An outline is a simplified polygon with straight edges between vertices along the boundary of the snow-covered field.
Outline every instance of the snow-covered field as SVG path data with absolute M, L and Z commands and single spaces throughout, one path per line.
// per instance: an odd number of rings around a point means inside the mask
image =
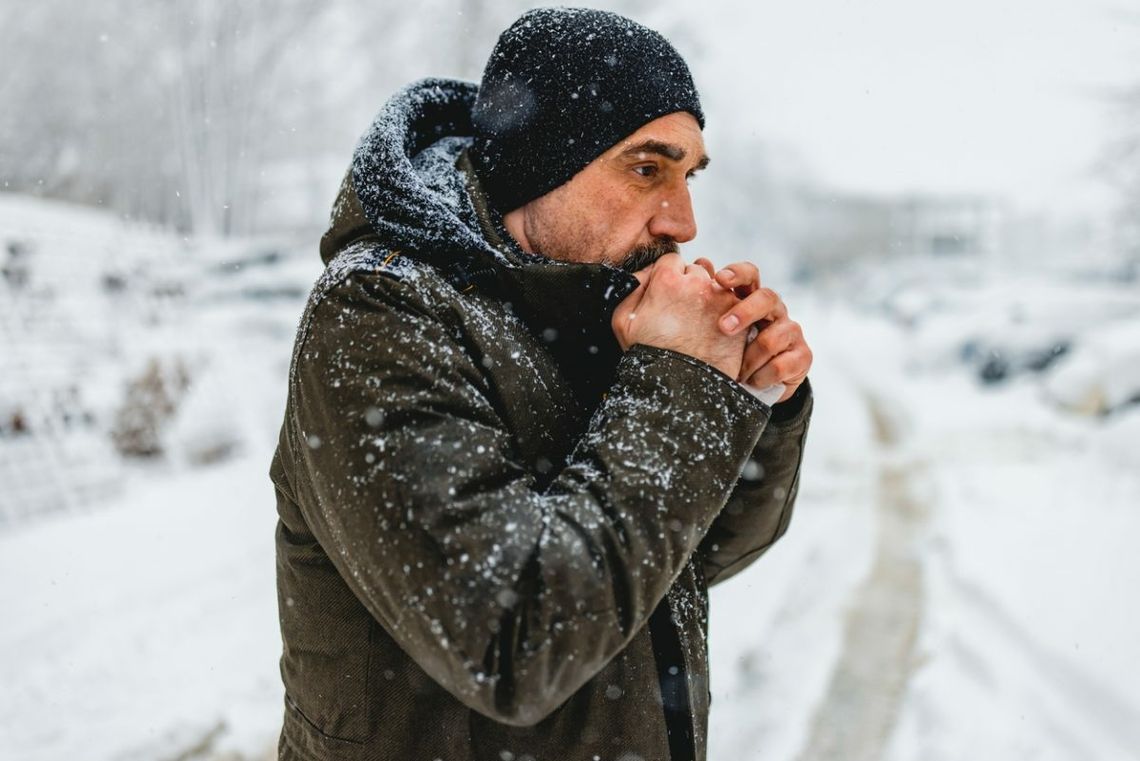
M 1140 583 L 1140 405 L 1122 405 L 1107 417 L 1082 416 L 1056 403 L 1049 381 L 1104 325 L 1140 345 L 1140 298 L 1137 287 L 1084 282 L 1062 290 L 1057 280 L 933 277 L 919 290 L 882 287 L 882 272 L 853 299 L 832 288 L 781 289 L 815 351 L 816 406 L 796 516 L 786 538 L 748 571 L 713 590 L 711 632 L 713 705 L 710 760 L 785 761 L 804 759 L 1125 761 L 1140 758 L 1140 617 L 1132 600 Z M 151 354 L 184 356 L 195 374 L 181 410 L 164 430 L 165 459 L 114 465 L 114 488 L 88 507 L 54 509 L 0 528 L 0 758 L 21 761 L 270 758 L 281 713 L 273 552 L 274 506 L 267 471 L 283 399 L 283 373 L 300 301 L 288 286 L 312 277 L 319 267 L 315 252 L 253 266 L 247 250 L 166 244 L 198 264 L 179 270 L 186 296 L 153 321 L 143 301 L 124 317 L 111 296 L 88 293 L 89 310 L 46 327 L 25 324 L 0 336 L 0 356 L 22 356 L 25 382 L 57 383 L 37 375 L 36 357 L 57 353 L 75 358 L 98 386 L 93 421 L 81 434 L 52 427 L 54 441 L 106 432 L 123 381 Z M 1009 306 L 1048 333 L 1045 315 L 1061 297 L 1077 350 L 1041 373 L 1025 372 L 987 386 L 959 349 L 971 340 L 1023 335 L 1007 325 Z M 0 201 L 0 237 L 34 239 L 45 261 L 60 258 L 75 241 L 46 242 L 28 230 L 26 208 Z M 0 413 L 37 401 L 9 384 L 0 387 Z M 233 442 L 211 464 L 194 464 L 204 442 Z M 64 342 L 86 314 L 93 339 Z M 0 436 L 0 459 L 7 458 L 21 439 Z M 6 486 L 17 487 L 21 469 L 8 469 Z M 71 303 L 62 279 L 55 302 Z

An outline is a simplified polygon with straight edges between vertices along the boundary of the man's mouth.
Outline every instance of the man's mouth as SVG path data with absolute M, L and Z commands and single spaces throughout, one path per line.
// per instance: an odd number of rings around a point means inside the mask
M 645 245 L 636 247 L 625 255 L 618 266 L 626 271 L 632 273 L 652 265 L 657 259 L 666 254 L 680 252 L 676 241 L 670 238 L 664 238 Z

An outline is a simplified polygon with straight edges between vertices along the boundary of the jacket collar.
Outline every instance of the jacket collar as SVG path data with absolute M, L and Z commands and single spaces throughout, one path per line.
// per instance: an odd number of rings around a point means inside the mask
M 457 168 L 465 175 L 467 188 L 484 237 L 502 254 L 502 259 L 491 263 L 485 285 L 496 289 L 534 334 L 542 339 L 572 382 L 588 398 L 595 401 L 612 382 L 612 372 L 622 352 L 611 328 L 612 313 L 617 304 L 639 286 L 633 274 L 609 265 L 565 262 L 525 252 L 506 230 L 500 213 L 491 206 L 466 151 L 456 161 Z

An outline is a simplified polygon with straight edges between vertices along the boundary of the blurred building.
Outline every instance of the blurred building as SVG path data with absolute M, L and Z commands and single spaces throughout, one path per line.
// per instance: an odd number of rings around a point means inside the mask
M 912 194 L 901 197 L 878 197 L 864 194 L 802 193 L 799 229 L 792 235 L 802 268 L 814 271 L 831 270 L 859 262 L 897 257 L 988 257 L 996 255 L 1001 249 L 1004 236 L 1006 215 L 999 203 L 982 196 Z
M 911 196 L 890 205 L 891 228 L 900 253 L 912 255 L 953 256 L 965 255 L 980 256 L 993 255 L 1000 249 L 1005 217 L 998 204 L 980 196 Z

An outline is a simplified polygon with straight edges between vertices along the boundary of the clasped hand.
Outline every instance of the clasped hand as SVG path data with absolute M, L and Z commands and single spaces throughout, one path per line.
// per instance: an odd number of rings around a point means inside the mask
M 804 339 L 800 325 L 789 318 L 787 307 L 777 293 L 761 286 L 758 268 L 749 262 L 737 262 L 717 271 L 710 260 L 703 257 L 688 265 L 679 254 L 666 254 L 649 266 L 635 273 L 640 285 L 619 304 L 612 315 L 612 329 L 623 350 L 637 343 L 678 351 L 706 362 L 740 382 L 758 389 L 782 383 L 786 389 L 778 401 L 789 399 L 808 374 L 813 354 Z M 756 325 L 756 335 L 750 339 L 749 328 Z

